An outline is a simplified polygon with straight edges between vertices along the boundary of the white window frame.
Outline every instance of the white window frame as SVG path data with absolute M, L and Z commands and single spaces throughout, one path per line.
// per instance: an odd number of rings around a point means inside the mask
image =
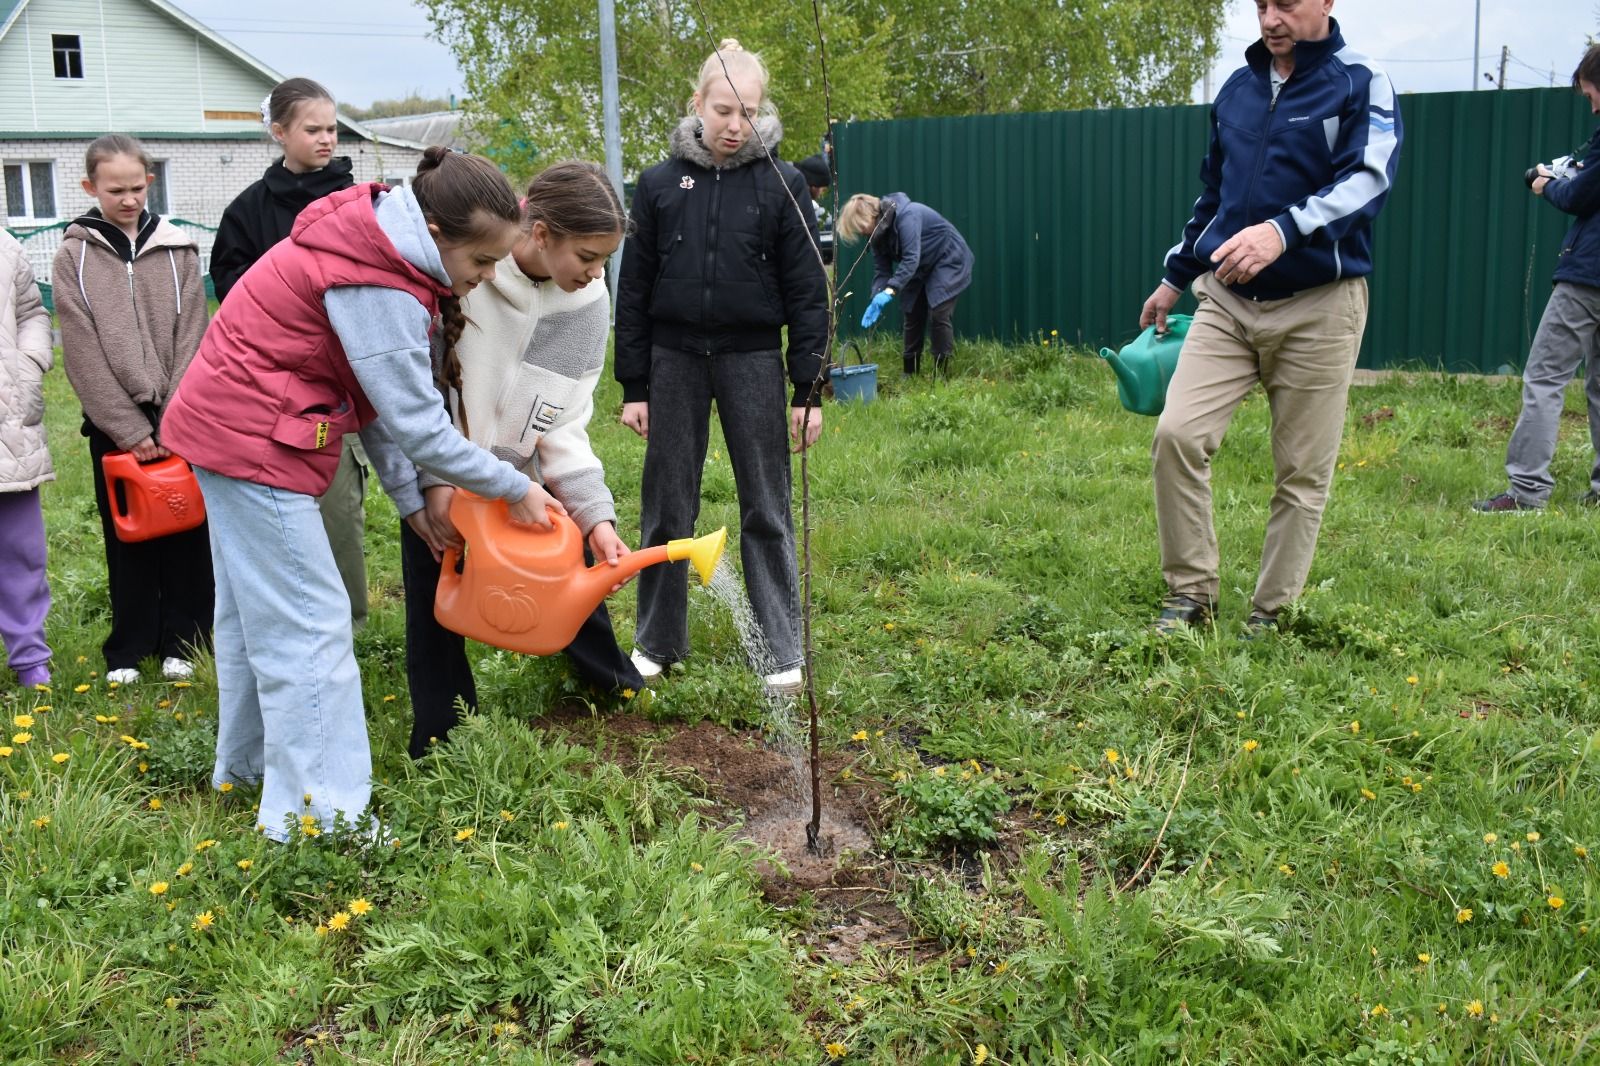
M 35 214 L 33 201 L 33 167 L 47 167 L 54 208 L 58 212 L 61 205 L 60 191 L 56 182 L 55 159 L 7 159 L 2 162 L 4 167 L 21 166 L 23 178 L 22 185 L 24 200 L 22 213 L 17 212 L 17 205 L 7 195 L 7 224 L 28 226 L 52 224 L 60 220 L 59 213 L 43 216 Z

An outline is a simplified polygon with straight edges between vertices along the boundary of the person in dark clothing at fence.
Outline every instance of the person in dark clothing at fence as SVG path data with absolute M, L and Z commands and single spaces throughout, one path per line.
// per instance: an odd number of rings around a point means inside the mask
M 1586 366 L 1586 392 L 1590 438 L 1597 456 L 1590 472 L 1590 487 L 1579 503 L 1587 507 L 1600 507 L 1600 130 L 1598 126 L 1583 152 L 1583 160 L 1560 175 L 1541 164 L 1531 185 L 1532 193 L 1575 218 L 1562 243 L 1553 280 L 1553 288 L 1524 366 L 1522 408 L 1508 446 L 1505 466 L 1510 490 L 1472 504 L 1482 514 L 1543 510 L 1554 486 L 1550 472 L 1567 384 L 1580 366 Z M 1594 114 L 1600 115 L 1600 44 L 1590 44 L 1572 77 L 1572 86 L 1584 95 Z
M 1265 389 L 1272 416 L 1271 436 L 1275 481 L 1259 574 L 1245 628 L 1250 637 L 1276 630 L 1279 609 L 1299 595 L 1309 573 L 1343 430 L 1348 393 L 1367 317 L 1372 223 L 1387 198 L 1398 164 L 1403 124 L 1389 77 L 1369 59 L 1347 47 L 1331 11 L 1335 0 L 1256 0 L 1261 38 L 1246 50 L 1246 63 L 1227 79 L 1210 111 L 1209 145 L 1201 167 L 1202 190 L 1180 241 L 1166 256 L 1164 277 L 1142 306 L 1139 326 L 1165 332 L 1167 315 L 1191 282 L 1199 302 L 1155 432 L 1152 454 L 1161 565 L 1168 592 L 1154 628 L 1162 634 L 1209 622 L 1219 593 L 1219 557 L 1212 517 L 1211 462 L 1235 410 L 1259 381 Z
M 944 370 L 954 350 L 953 311 L 958 297 L 970 284 L 974 256 L 959 231 L 934 209 L 910 200 L 904 193 L 894 192 L 880 198 L 866 194 L 853 195 L 840 212 L 836 233 L 847 242 L 866 238 L 876 260 L 872 300 L 860 324 L 869 329 L 897 294 L 904 302 L 903 367 L 905 374 L 917 374 L 930 321 L 935 368 Z

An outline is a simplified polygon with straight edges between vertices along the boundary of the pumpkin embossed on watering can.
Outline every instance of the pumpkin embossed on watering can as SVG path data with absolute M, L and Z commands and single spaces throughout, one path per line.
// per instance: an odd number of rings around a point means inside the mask
M 1156 416 L 1163 411 L 1166 390 L 1176 368 L 1183 342 L 1192 320 L 1190 315 L 1168 314 L 1167 319 L 1168 331 L 1164 334 L 1157 334 L 1154 326 L 1147 328 L 1134 340 L 1117 352 L 1104 347 L 1099 354 L 1111 367 L 1117 376 L 1119 398 L 1124 408 L 1133 413 Z
M 622 556 L 617 567 L 604 562 L 585 568 L 582 536 L 574 521 L 551 510 L 552 530 L 511 523 L 505 500 L 488 500 L 459 488 L 451 500 L 450 517 L 466 544 L 464 553 L 452 548 L 445 551 L 435 601 L 435 618 L 449 630 L 489 645 L 532 655 L 553 655 L 569 645 L 586 619 L 616 584 L 648 566 L 667 561 L 690 560 L 706 585 L 724 551 L 726 528 L 697 538 L 676 540 Z
M 171 456 L 141 464 L 132 453 L 118 451 L 105 454 L 102 460 L 114 531 L 118 539 L 126 543 L 140 542 L 194 529 L 204 522 L 206 514 L 203 497 L 192 470 L 182 458 Z

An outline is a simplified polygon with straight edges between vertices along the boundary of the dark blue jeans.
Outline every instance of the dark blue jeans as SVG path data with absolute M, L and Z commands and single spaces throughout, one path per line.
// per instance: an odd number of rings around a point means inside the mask
M 649 432 L 641 490 L 641 546 L 650 547 L 693 535 L 700 508 L 702 469 L 707 451 L 711 404 L 715 401 L 734 475 L 740 510 L 740 554 L 747 592 L 755 618 L 764 634 L 769 662 L 757 665 L 772 672 L 800 665 L 798 578 L 791 507 L 792 481 L 788 435 L 789 398 L 782 352 L 773 350 L 706 355 L 655 347 L 652 354 L 649 402 Z M 671 664 L 689 653 L 687 610 L 688 562 L 648 566 L 639 576 L 636 646 L 654 661 Z

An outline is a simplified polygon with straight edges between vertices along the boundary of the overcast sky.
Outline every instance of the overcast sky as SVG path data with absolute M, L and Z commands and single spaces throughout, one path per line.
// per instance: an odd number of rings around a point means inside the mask
M 308 75 L 325 83 L 341 101 L 362 107 L 379 98 L 399 98 L 414 90 L 438 98 L 461 92 L 461 80 L 449 50 L 427 37 L 428 22 L 420 9 L 401 0 L 274 0 L 269 4 L 241 4 L 236 0 L 176 0 L 179 6 L 273 68 L 287 75 Z M 1474 0 L 1337 0 L 1334 10 L 1350 45 L 1380 60 L 1400 91 L 1466 90 L 1473 76 Z M 1482 0 L 1480 69 L 1497 76 L 1501 45 L 1510 47 L 1507 87 L 1547 86 L 1553 68 L 1557 86 L 1566 84 L 1584 46 L 1586 34 L 1600 28 L 1600 0 Z M 1243 49 L 1257 37 L 1254 0 L 1230 0 L 1228 23 L 1214 86 L 1242 61 Z

